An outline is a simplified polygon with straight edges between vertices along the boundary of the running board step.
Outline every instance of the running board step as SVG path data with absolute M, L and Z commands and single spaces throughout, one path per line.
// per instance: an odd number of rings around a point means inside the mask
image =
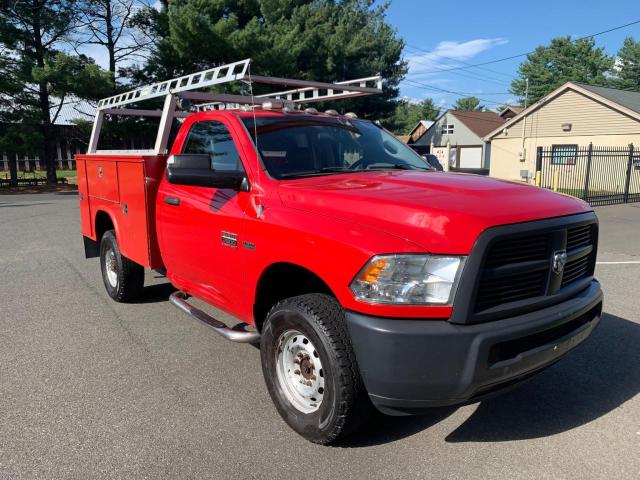
M 170 295 L 169 299 L 171 303 L 192 317 L 210 326 L 219 334 L 228 340 L 240 343 L 257 343 L 260 339 L 260 332 L 251 329 L 252 327 L 246 324 L 239 324 L 232 328 L 190 304 L 185 300 L 190 296 L 183 292 L 179 291 Z

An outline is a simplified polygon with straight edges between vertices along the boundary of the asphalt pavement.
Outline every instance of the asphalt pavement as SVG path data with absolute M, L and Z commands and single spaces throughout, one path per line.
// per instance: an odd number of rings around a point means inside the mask
M 516 390 L 495 399 L 460 408 L 438 409 L 423 417 L 375 417 L 366 428 L 336 448 L 311 445 L 291 431 L 279 417 L 267 393 L 260 370 L 259 352 L 255 347 L 228 342 L 167 303 L 171 287 L 156 273 L 148 273 L 144 300 L 135 304 L 117 304 L 108 298 L 101 281 L 98 259 L 84 260 L 75 193 L 0 196 L 0 479 L 189 478 L 401 479 L 406 478 L 462 479 L 637 479 L 640 473 L 640 204 L 598 208 L 601 241 L 597 273 L 606 295 L 604 320 L 590 339 L 560 362 Z

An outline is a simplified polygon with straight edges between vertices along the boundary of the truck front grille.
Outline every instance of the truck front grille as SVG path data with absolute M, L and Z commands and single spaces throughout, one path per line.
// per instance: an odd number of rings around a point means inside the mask
M 591 259 L 589 255 L 568 263 L 564 269 L 561 286 L 563 287 L 585 276 L 589 273 L 589 267 Z
M 498 241 L 493 246 L 490 254 L 486 260 L 486 267 L 495 267 L 518 262 L 545 259 L 547 250 L 548 240 L 547 236 L 543 235 L 537 235 L 529 237 L 512 239 L 511 241 L 507 239 Z
M 532 272 L 523 272 L 510 275 L 506 275 L 496 278 L 485 278 L 480 283 L 478 295 L 476 303 L 476 310 L 481 311 L 506 303 L 539 296 L 544 294 L 545 282 L 547 276 L 547 272 L 541 270 Z
M 573 226 L 568 225 L 555 229 L 548 229 L 543 232 L 529 232 L 525 235 L 498 236 L 488 247 L 480 270 L 473 311 L 480 313 L 506 305 L 532 301 L 557 294 L 575 282 L 593 275 L 596 251 L 596 233 L 595 222 Z M 554 255 L 566 252 L 567 260 L 563 270 L 558 272 L 553 269 Z
M 591 245 L 593 242 L 593 226 L 589 224 L 590 225 L 585 225 L 568 229 L 567 240 L 567 249 L 568 251 L 587 245 Z

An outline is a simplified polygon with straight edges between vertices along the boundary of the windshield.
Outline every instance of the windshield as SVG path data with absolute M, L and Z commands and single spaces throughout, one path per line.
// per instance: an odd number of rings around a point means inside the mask
M 257 129 L 257 146 L 266 168 L 272 177 L 280 179 L 368 170 L 387 169 L 428 170 L 428 164 L 408 147 L 381 128 L 367 121 L 359 120 L 302 116 L 298 117 L 257 117 L 255 128 L 253 118 L 247 117 L 242 119 L 248 131 L 255 141 L 255 134 Z

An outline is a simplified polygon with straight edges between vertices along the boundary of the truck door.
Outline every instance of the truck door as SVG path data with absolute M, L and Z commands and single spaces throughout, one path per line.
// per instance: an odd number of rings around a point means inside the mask
M 237 190 L 172 184 L 164 178 L 158 192 L 157 213 L 157 226 L 162 257 L 170 280 L 185 290 L 232 312 L 236 311 L 235 299 L 244 298 L 237 293 L 242 287 L 241 257 L 243 249 L 239 248 L 245 210 L 248 200 L 248 194 Z M 172 153 L 185 153 L 208 154 L 211 159 L 211 168 L 217 171 L 244 171 L 243 165 L 235 142 L 237 135 L 222 119 L 196 121 L 183 127 L 189 129 L 182 145 L 176 144 Z

